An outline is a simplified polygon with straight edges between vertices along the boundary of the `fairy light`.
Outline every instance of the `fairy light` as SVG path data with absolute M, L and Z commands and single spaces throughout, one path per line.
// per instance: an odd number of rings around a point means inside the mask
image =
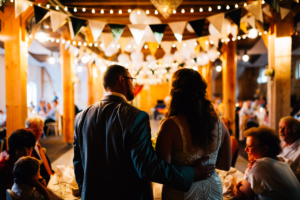
M 199 44 L 196 42 L 195 41 L 194 46 L 197 46 Z
M 140 15 L 141 13 L 140 9 L 139 11 L 138 9 L 137 14 Z
M 232 40 L 233 41 L 237 40 L 233 37 Z
M 158 13 L 157 9 L 156 11 L 155 9 L 155 15 L 159 14 Z
M 65 11 L 68 11 L 68 7 L 66 5 L 64 8 Z
M 50 5 L 48 4 L 47 3 L 46 8 L 50 8 Z
M 95 9 L 92 9 L 91 13 L 92 11 L 93 15 L 95 13 Z
M 173 14 L 176 14 L 176 10 L 173 10 Z
M 247 5 L 247 3 L 244 3 L 244 7 L 248 6 Z
M 59 43 L 61 41 L 58 39 L 56 39 L 56 43 Z
M 262 2 L 260 3 L 265 4 L 265 1 L 263 0 L 262 1 Z
M 262 34 L 260 31 L 259 33 L 258 33 L 260 37 Z
M 237 39 L 240 40 L 241 38 L 241 36 L 237 36 Z
M 54 42 L 56 40 L 53 38 L 51 38 L 51 42 Z
M 264 31 L 264 34 L 267 34 L 267 31 Z
M 243 39 L 247 39 L 245 38 L 248 36 L 244 35 L 242 37 Z
M 175 48 L 176 46 L 176 44 L 172 44 L 172 47 Z
M 146 10 L 146 14 L 150 14 L 150 11 L 148 10 Z
M 101 14 L 104 14 L 104 10 L 102 8 L 101 10 Z
M 77 12 L 77 8 L 75 6 L 74 11 L 75 12 Z
M 98 45 L 98 43 L 95 43 L 94 46 L 97 47 Z
M 82 8 L 82 12 L 85 12 L 86 10 L 86 8 Z
M 148 46 L 146 45 L 143 47 L 146 49 L 148 49 Z
M 203 12 L 203 8 L 200 8 L 199 11 L 202 12 Z
M 56 10 L 59 10 L 59 6 L 56 6 Z
M 82 43 L 79 41 L 78 44 L 78 46 L 81 46 Z
M 190 11 L 192 13 L 194 13 L 194 9 L 192 7 Z
M 238 4 L 235 4 L 235 8 L 238 8 L 239 7 Z
M 211 39 L 210 44 L 214 44 L 214 43 Z
M 118 50 L 120 47 L 119 43 L 117 46 Z
M 220 10 L 221 8 L 220 4 L 219 6 L 218 4 L 217 9 Z
M 182 8 L 181 13 L 185 13 L 185 10 L 183 9 Z
M 113 48 L 115 48 L 115 45 L 113 44 L 110 46 Z
M 113 14 L 113 10 L 111 8 L 110 13 L 111 14 Z
M 221 39 L 221 43 L 224 43 L 224 39 Z
M 208 11 L 211 12 L 212 10 L 211 6 L 210 8 L 209 6 Z
M 210 43 L 206 40 L 205 43 L 207 45 Z
M 88 43 L 84 42 L 84 46 L 87 46 L 87 44 Z
M 61 42 L 62 42 L 63 45 L 65 42 L 64 38 Z
M 38 3 L 39 8 L 41 5 L 41 3 Z M 13 2 L 13 0 L 10 1 Z
M 186 43 L 183 43 L 183 46 L 186 46 Z
M 227 4 L 226 9 L 229 10 L 230 8 L 229 4 L 228 6 Z
M 230 42 L 230 39 L 228 38 L 225 40 L 228 42 Z
M 93 45 L 93 43 L 89 43 L 89 46 L 92 47 Z
M 73 41 L 72 44 L 75 45 L 76 45 L 76 41 Z
M 128 9 L 128 13 L 131 13 L 131 9 Z

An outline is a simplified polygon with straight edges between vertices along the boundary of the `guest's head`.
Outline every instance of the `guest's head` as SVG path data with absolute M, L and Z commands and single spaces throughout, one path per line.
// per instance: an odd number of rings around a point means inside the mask
M 110 65 L 106 70 L 103 75 L 102 80 L 103 86 L 106 92 L 117 92 L 122 94 L 126 97 L 128 101 L 130 101 L 134 99 L 134 90 L 135 88 L 133 83 L 133 79 L 134 79 L 125 67 L 118 65 Z
M 34 147 L 36 142 L 36 138 L 34 134 L 31 130 L 27 129 L 18 129 L 12 133 L 8 140 L 9 150 L 9 155 L 16 158 L 19 158 L 23 156 L 30 156 L 32 152 L 33 147 Z
M 186 117 L 190 127 L 190 130 L 194 144 L 195 145 L 203 149 L 207 148 L 209 144 L 213 143 L 213 136 L 211 133 L 214 128 L 218 118 L 211 101 L 208 100 L 206 96 L 206 91 L 207 85 L 201 75 L 196 71 L 192 69 L 183 68 L 185 69 L 180 69 L 175 72 L 172 77 L 171 88 L 170 94 L 171 98 L 166 115 L 166 117 L 169 117 L 178 115 L 182 115 Z
M 41 118 L 37 117 L 31 117 L 27 119 L 26 118 L 25 124 L 27 129 L 29 129 L 35 134 L 37 142 L 39 140 L 43 132 L 44 122 Z
M 53 106 L 56 107 L 57 106 L 59 102 L 58 103 L 58 99 L 54 99 L 56 100 L 53 100 Z
M 284 141 L 289 145 L 290 145 L 300 138 L 300 122 L 294 118 L 290 116 L 288 116 L 280 119 L 279 126 L 279 136 L 280 140 Z
M 251 107 L 251 100 L 247 100 L 246 103 L 246 107 L 250 109 Z
M 259 159 L 265 157 L 275 157 L 281 152 L 280 141 L 274 130 L 268 127 L 262 126 L 260 127 L 254 127 L 249 129 L 244 132 L 245 137 L 247 138 L 246 141 L 246 146 L 245 151 L 247 152 L 248 156 L 248 160 L 251 162 L 257 159 Z
M 40 161 L 35 158 L 27 156 L 25 156 L 20 158 L 19 158 L 14 165 L 13 173 L 14 175 L 14 182 L 18 184 L 29 184 L 31 178 L 38 180 L 38 179 L 40 175 Z
M 0 110 L 0 114 L 4 114 L 3 110 Z

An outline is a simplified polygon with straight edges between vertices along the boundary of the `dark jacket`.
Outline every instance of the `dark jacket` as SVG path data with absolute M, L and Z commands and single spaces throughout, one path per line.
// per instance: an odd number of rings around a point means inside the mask
M 43 162 L 40 166 L 40 174 L 45 180 L 48 185 L 49 179 L 50 181 L 50 176 L 47 171 L 44 165 L 44 164 Z M 33 147 L 32 155 L 39 160 L 41 160 L 37 153 L 35 149 Z M 50 168 L 52 171 L 53 173 L 54 171 L 52 169 L 50 160 L 49 159 L 47 155 L 46 156 L 46 152 L 45 155 L 47 159 L 50 166 Z
M 77 115 L 75 120 L 74 139 L 74 157 L 73 161 L 76 180 L 81 191 L 81 196 L 82 200 L 99 199 L 124 199 L 136 200 L 153 199 L 152 189 L 150 181 L 161 183 L 182 191 L 188 191 L 193 181 L 194 171 L 192 167 L 176 167 L 163 161 L 158 159 L 152 146 L 149 120 L 149 116 L 145 112 L 141 111 L 127 103 L 123 98 L 111 95 L 105 97 L 100 101 Z

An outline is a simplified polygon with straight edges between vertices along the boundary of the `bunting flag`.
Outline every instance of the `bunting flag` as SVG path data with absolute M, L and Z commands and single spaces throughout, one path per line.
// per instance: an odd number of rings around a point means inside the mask
M 262 10 L 261 1 L 256 1 L 246 6 L 245 8 L 254 15 L 257 20 L 262 22 L 263 24 L 263 17 Z
M 51 9 L 50 14 L 51 23 L 51 27 L 54 33 L 55 32 L 61 27 L 61 26 L 67 22 L 68 15 L 65 14 L 61 12 L 53 11 Z
M 74 36 L 76 36 L 79 31 L 81 28 L 81 27 L 86 25 L 87 21 L 87 20 L 77 18 L 73 17 L 70 17 L 70 19 L 71 23 Z
M 222 28 L 225 15 L 224 13 L 220 13 L 220 14 L 213 15 L 207 18 L 208 20 L 219 32 L 220 33 L 222 32 Z
M 286 8 L 280 7 L 280 11 L 281 19 L 282 20 L 289 14 L 290 10 Z
M 101 41 L 103 45 L 104 43 L 104 47 L 107 48 L 108 46 L 114 39 L 113 35 L 110 33 L 102 33 L 101 36 Z
M 205 42 L 207 41 L 207 37 L 202 37 L 204 38 L 198 38 L 198 43 L 199 43 L 201 48 L 202 48 L 203 51 L 207 51 L 209 46 L 209 43 Z
M 215 35 L 210 35 L 208 36 L 209 38 L 210 43 L 212 41 L 214 46 L 218 47 L 219 43 L 219 35 L 217 34 L 213 34 Z
M 270 5 L 278 12 L 279 12 L 279 4 L 278 0 L 266 0 L 266 2 Z
M 108 24 L 111 30 L 115 43 L 117 43 L 123 32 L 126 25 L 116 24 Z
M 151 54 L 152 55 L 155 57 L 155 54 L 159 45 L 158 43 L 154 42 L 147 42 L 148 47 Z
M 247 33 L 247 22 L 242 22 L 240 25 L 240 29 L 245 33 Z
M 272 18 L 272 12 L 270 11 L 270 7 L 268 3 L 266 6 L 264 6 L 262 10 L 263 10 L 263 13 Z
M 143 39 L 140 43 L 141 44 L 137 44 L 136 49 L 135 47 L 136 51 L 141 51 L 144 46 L 145 42 Z
M 167 24 L 155 24 L 153 25 L 149 25 L 153 33 L 155 38 L 158 43 L 159 44 L 160 44 L 164 35 L 165 27 L 166 29 Z
M 238 33 L 238 26 L 235 24 L 234 23 L 231 27 L 231 31 L 230 32 L 234 38 L 236 38 Z
M 252 16 L 247 19 L 247 20 L 251 27 L 253 28 L 257 27 L 255 25 L 255 16 Z
M 0 8 L 2 11 L 3 13 L 3 10 L 4 4 L 9 0 L 0 0 Z
M 46 18 L 46 16 L 49 11 L 48 9 L 43 8 L 36 5 L 33 5 L 34 7 L 35 21 L 37 25 L 40 21 L 41 21 Z
M 22 13 L 29 7 L 31 2 L 24 0 L 15 0 L 15 18 L 16 18 Z
M 181 21 L 183 22 L 176 22 L 168 23 L 169 26 L 173 32 L 175 37 L 178 41 L 179 42 L 183 41 L 182 40 L 184 30 L 186 26 L 187 21 L 186 23 L 186 21 Z
M 205 21 L 207 19 L 203 18 L 205 19 L 201 19 L 187 22 L 192 26 L 192 27 L 199 38 L 202 36 L 202 32 L 204 27 Z
M 225 16 L 225 17 L 229 17 L 238 27 L 240 27 L 240 23 L 241 17 L 242 8 L 226 13 Z
M 127 45 L 130 40 L 130 38 L 126 37 L 121 37 L 118 42 L 120 46 L 120 48 L 123 54 L 125 51 L 125 49 Z
M 170 54 L 171 53 L 172 43 L 173 42 L 161 42 L 161 46 L 165 53 L 166 54 Z
M 91 29 L 87 27 L 83 27 L 85 33 L 85 37 L 88 44 L 93 42 L 94 41 L 94 37 L 93 37 Z
M 197 44 L 197 39 L 190 39 L 185 41 L 187 45 L 187 46 L 193 54 L 195 51 L 196 44 L 195 46 L 196 42 Z
M 89 23 L 89 27 L 91 31 L 93 36 L 93 40 L 96 41 L 100 36 L 104 28 L 107 23 L 105 22 L 93 20 L 89 20 L 88 23 Z
M 137 44 L 138 45 L 140 44 L 145 33 L 145 29 L 147 25 L 145 24 L 129 24 L 128 26 L 132 34 L 134 39 L 135 39 L 135 41 Z
M 181 54 L 183 46 L 183 42 L 180 42 L 176 41 L 175 44 L 177 49 Z

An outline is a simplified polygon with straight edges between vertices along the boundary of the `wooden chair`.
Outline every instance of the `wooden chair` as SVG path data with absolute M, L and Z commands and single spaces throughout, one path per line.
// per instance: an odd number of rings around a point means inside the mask
M 62 116 L 59 114 L 54 115 L 56 116 L 56 121 L 54 122 L 47 123 L 48 128 L 47 129 L 46 136 L 48 136 L 50 130 L 54 131 L 55 135 L 55 136 L 62 135 L 62 119 L 61 121 Z

